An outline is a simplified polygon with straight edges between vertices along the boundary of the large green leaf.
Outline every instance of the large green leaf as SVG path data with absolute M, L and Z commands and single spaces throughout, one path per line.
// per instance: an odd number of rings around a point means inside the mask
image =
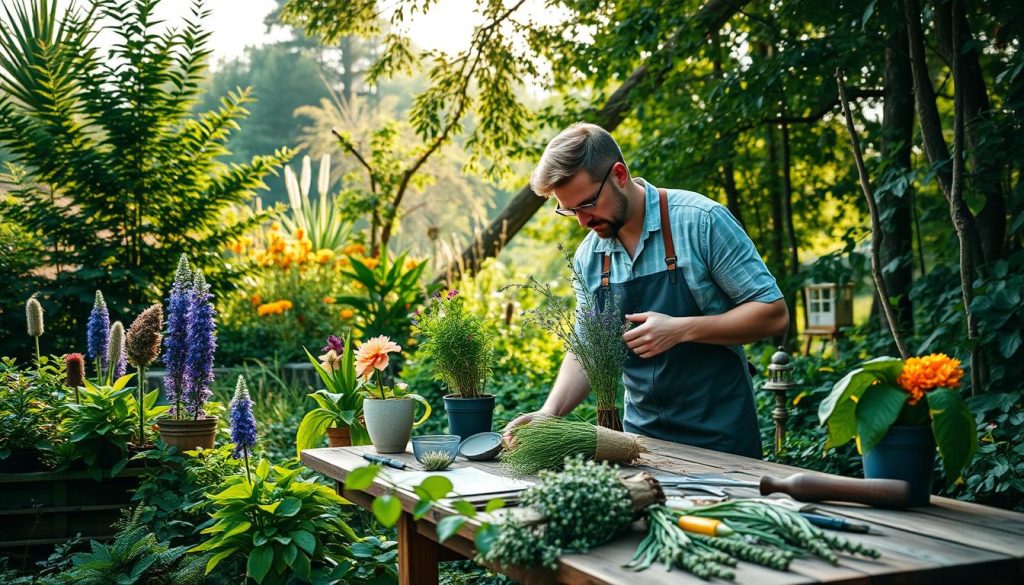
M 859 438 L 858 449 L 863 453 L 869 453 L 874 447 L 886 434 L 899 415 L 908 397 L 907 393 L 896 387 L 886 384 L 879 384 L 868 387 L 856 404 L 856 416 L 857 434 Z
M 948 389 L 938 389 L 926 394 L 932 421 L 932 429 L 947 478 L 951 481 L 959 481 L 963 471 L 969 463 L 978 449 L 978 441 L 976 427 L 971 413 L 957 391 Z
M 369 465 L 356 468 L 349 473 L 344 482 L 344 489 L 349 490 L 364 490 L 371 485 L 381 468 L 379 465 Z
M 856 420 L 855 413 L 856 403 L 851 400 L 846 400 L 839 404 L 827 420 L 827 428 L 828 432 L 825 446 L 825 450 L 835 448 L 844 444 L 855 437 L 856 433 Z
M 466 516 L 458 515 L 454 515 L 443 518 L 438 524 L 437 527 L 438 542 L 442 543 L 453 535 L 457 533 L 460 528 L 464 525 L 467 520 Z
M 859 368 L 850 372 L 835 384 L 829 394 L 820 404 L 818 414 L 820 424 L 825 425 L 840 406 L 854 396 L 858 398 L 869 385 L 876 380 L 876 375 Z
M 400 500 L 396 497 L 389 494 L 385 494 L 374 499 L 371 508 L 374 515 L 379 522 L 385 527 L 390 528 L 396 524 L 402 512 L 402 508 Z
M 316 447 L 318 442 L 325 436 L 327 427 L 331 424 L 333 417 L 327 412 L 321 409 L 316 409 L 307 413 L 303 418 L 298 428 L 296 436 L 296 457 L 300 456 L 303 450 Z
M 258 583 L 262 583 L 263 580 L 269 572 L 273 565 L 274 553 L 272 546 L 264 546 L 257 547 L 250 553 L 247 564 L 247 572 L 249 576 Z
M 452 482 L 448 479 L 439 475 L 436 475 L 425 478 L 418 486 L 423 492 L 427 498 L 435 501 L 445 497 L 450 493 L 453 488 Z

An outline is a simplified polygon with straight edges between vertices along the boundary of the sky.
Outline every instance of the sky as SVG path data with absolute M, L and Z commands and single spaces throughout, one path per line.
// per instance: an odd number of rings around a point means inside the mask
M 274 0 L 206 0 L 203 6 L 212 12 L 206 19 L 206 29 L 212 32 L 210 47 L 213 51 L 213 61 L 232 60 L 242 56 L 246 47 L 259 45 L 287 38 L 287 33 L 281 29 L 268 33 L 262 19 L 276 6 Z M 467 46 L 473 28 L 480 20 L 479 15 L 474 12 L 475 0 L 441 0 L 425 15 L 418 16 L 410 25 L 409 33 L 414 43 L 421 48 L 442 50 L 453 52 Z M 163 0 L 157 14 L 171 24 L 180 23 L 182 18 L 190 13 L 191 2 L 187 0 Z

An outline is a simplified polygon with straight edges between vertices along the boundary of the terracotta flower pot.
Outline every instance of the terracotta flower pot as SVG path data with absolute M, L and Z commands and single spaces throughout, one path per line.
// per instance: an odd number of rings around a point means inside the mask
M 179 452 L 194 450 L 200 447 L 211 450 L 214 446 L 218 418 L 215 416 L 195 420 L 189 419 L 177 420 L 170 418 L 163 418 L 158 421 L 158 430 L 162 441 L 167 445 L 176 447 Z
M 346 447 L 352 445 L 351 434 L 351 429 L 347 427 L 344 428 L 330 427 L 326 429 L 327 438 L 328 436 L 329 447 Z

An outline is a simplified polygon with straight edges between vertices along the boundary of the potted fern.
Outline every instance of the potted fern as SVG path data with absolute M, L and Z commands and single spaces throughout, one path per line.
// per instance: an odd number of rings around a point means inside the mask
M 450 434 L 459 436 L 463 439 L 478 433 L 492 431 L 495 396 L 485 393 L 485 386 L 491 372 L 492 354 L 492 336 L 481 318 L 467 311 L 455 288 L 443 295 L 437 294 L 429 300 L 422 312 L 418 312 L 414 321 L 416 328 L 427 338 L 420 350 L 433 366 L 435 378 L 441 381 L 453 392 L 443 397 L 449 422 Z
M 356 373 L 354 357 L 350 335 L 344 341 L 332 334 L 318 359 L 306 351 L 309 360 L 325 387 L 307 396 L 317 403 L 318 407 L 306 413 L 299 425 L 296 438 L 297 455 L 301 455 L 302 450 L 315 447 L 326 434 L 330 448 L 356 444 L 366 444 L 369 436 L 360 421 L 363 411 L 363 395 L 359 392 L 360 380 Z

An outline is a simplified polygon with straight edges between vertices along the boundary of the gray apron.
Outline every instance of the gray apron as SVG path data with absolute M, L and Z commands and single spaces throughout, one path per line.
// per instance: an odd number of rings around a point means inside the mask
M 762 451 L 752 390 L 745 359 L 727 346 L 687 342 L 678 344 L 660 355 L 644 360 L 630 351 L 624 365 L 625 400 L 624 405 L 624 429 L 629 432 L 664 440 L 761 459 Z M 665 190 L 660 188 L 661 228 L 666 250 L 666 270 L 620 283 L 610 284 L 610 256 L 606 252 L 602 261 L 601 286 L 596 295 L 597 306 L 602 307 L 612 297 L 623 315 L 650 311 L 678 317 L 703 315 L 688 286 L 681 270 L 677 271 Z

